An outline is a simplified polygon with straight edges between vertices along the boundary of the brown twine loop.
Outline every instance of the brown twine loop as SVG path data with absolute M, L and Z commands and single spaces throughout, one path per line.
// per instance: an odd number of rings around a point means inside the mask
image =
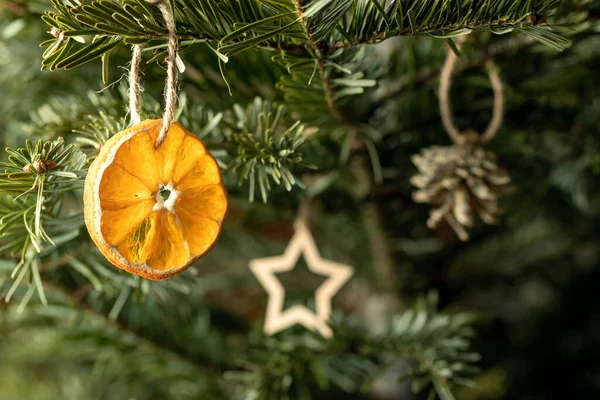
M 167 0 L 145 0 L 150 4 L 154 5 L 160 10 L 168 31 L 168 55 L 166 59 L 167 68 L 167 76 L 164 93 L 165 101 L 165 109 L 163 117 L 162 126 L 156 142 L 155 147 L 159 148 L 164 141 L 175 116 L 177 97 L 177 86 L 178 72 L 176 62 L 178 47 L 178 42 L 176 32 L 176 26 L 174 18 Z M 131 123 L 133 124 L 140 122 L 141 118 L 139 114 L 139 68 L 143 46 L 141 45 L 134 46 L 129 79 L 130 87 L 129 91 Z
M 450 93 L 452 73 L 458 56 L 450 49 L 441 73 L 439 92 L 440 111 L 444 127 L 451 138 L 456 144 L 465 144 L 471 140 L 472 136 L 461 132 L 454 124 L 452 115 Z M 494 92 L 494 106 L 492 118 L 487 128 L 483 134 L 479 135 L 477 141 L 481 143 L 489 142 L 496 134 L 502 125 L 504 112 L 504 99 L 502 83 L 499 74 L 498 70 L 492 62 L 488 61 L 487 65 L 489 78 Z M 460 49 L 467 36 L 460 36 L 456 41 L 456 47 Z
M 130 100 L 129 108 L 131 123 L 132 126 L 142 121 L 139 111 L 139 97 L 140 87 L 139 83 L 140 69 L 143 47 L 145 46 L 141 45 L 134 45 L 132 59 L 129 74 L 129 102 Z

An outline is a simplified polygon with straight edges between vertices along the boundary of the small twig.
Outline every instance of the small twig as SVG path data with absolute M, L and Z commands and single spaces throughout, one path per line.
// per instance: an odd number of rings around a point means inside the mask
M 326 101 L 328 107 L 336 119 L 344 124 L 349 125 L 348 121 L 335 102 L 335 93 L 333 85 L 327 74 L 326 65 L 326 61 L 318 45 L 314 39 L 312 31 L 308 27 L 303 8 L 304 7 L 303 0 L 294 0 L 296 11 L 300 19 L 300 22 L 304 30 L 308 40 L 308 45 L 315 53 L 319 57 L 316 61 L 323 87 Z

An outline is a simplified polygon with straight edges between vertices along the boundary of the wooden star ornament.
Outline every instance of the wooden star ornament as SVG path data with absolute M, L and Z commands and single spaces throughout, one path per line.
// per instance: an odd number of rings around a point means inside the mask
M 264 330 L 266 334 L 271 335 L 297 324 L 302 325 L 308 329 L 320 332 L 324 337 L 329 338 L 333 336 L 333 332 L 327 323 L 331 314 L 331 305 L 332 299 L 346 282 L 350 279 L 354 272 L 352 267 L 342 264 L 322 259 L 320 256 L 314 240 L 306 224 L 302 221 L 296 221 L 295 226 L 295 233 L 282 256 L 254 259 L 249 264 L 251 270 L 269 295 Z M 284 311 L 285 289 L 275 274 L 290 271 L 294 269 L 301 255 L 303 255 L 310 271 L 328 277 L 315 292 L 316 313 L 304 306 L 298 304 Z

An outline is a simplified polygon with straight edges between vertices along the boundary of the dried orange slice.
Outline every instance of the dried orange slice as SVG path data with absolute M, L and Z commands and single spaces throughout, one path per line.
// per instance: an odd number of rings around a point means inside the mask
M 158 149 L 154 147 L 161 127 L 161 120 L 147 120 L 118 133 L 106 142 L 98 156 L 90 166 L 85 182 L 84 197 L 84 208 L 85 222 L 91 237 L 104 256 L 117 267 L 153 280 L 163 280 L 183 271 L 210 250 L 218 238 L 227 206 L 227 199 L 219 169 L 216 161 L 197 137 L 176 123 L 172 124 L 165 140 Z

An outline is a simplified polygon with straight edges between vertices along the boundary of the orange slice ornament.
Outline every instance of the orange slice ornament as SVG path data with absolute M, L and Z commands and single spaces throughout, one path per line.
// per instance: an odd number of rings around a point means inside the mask
M 146 278 L 154 280 L 165 280 L 185 270 L 212 249 L 220 233 L 227 206 L 227 197 L 220 172 L 216 161 L 197 137 L 177 123 L 172 123 L 165 140 L 159 147 L 154 147 L 162 125 L 162 120 L 146 120 L 118 133 L 106 142 L 98 156 L 91 165 L 86 178 L 84 192 L 84 212 L 85 222 L 91 237 L 103 255 L 115 266 Z

